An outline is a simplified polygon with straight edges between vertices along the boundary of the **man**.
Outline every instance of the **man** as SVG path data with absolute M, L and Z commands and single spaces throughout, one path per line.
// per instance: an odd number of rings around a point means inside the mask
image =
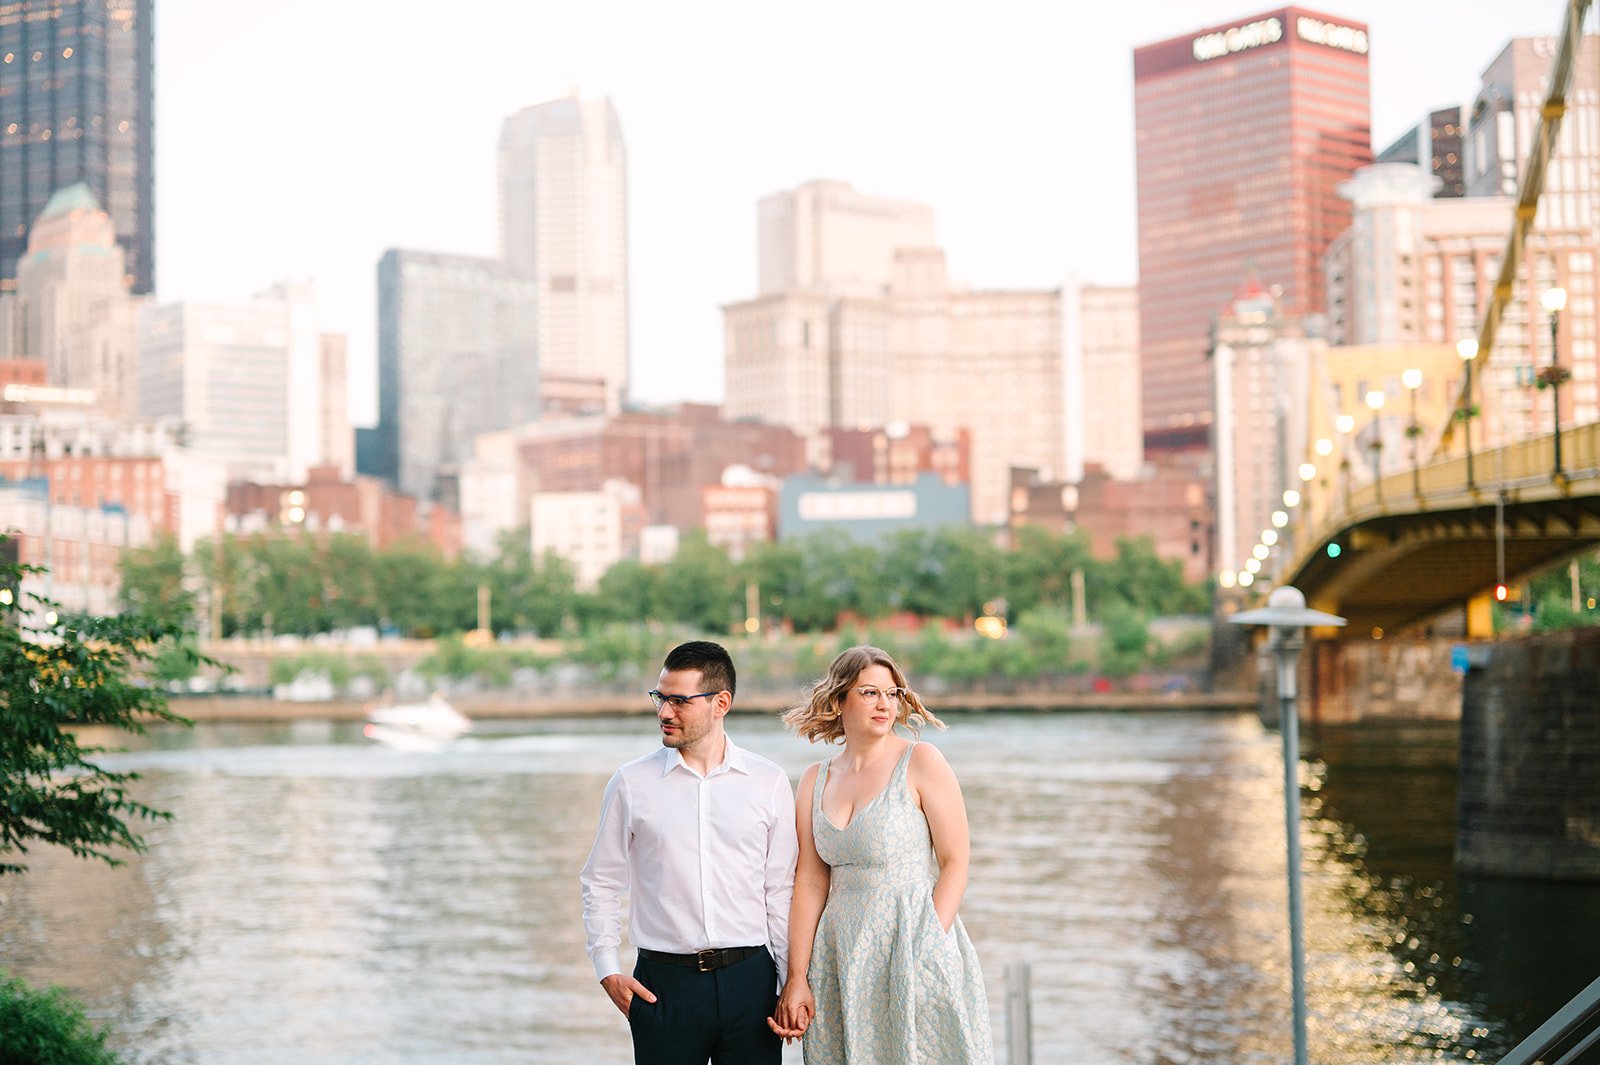
M 715 642 L 691 641 L 669 652 L 651 698 L 656 707 L 663 748 L 621 766 L 605 788 L 595 841 L 581 876 L 588 950 L 603 988 L 628 1021 L 639 1065 L 779 1065 L 782 1041 L 766 1022 L 777 1000 L 777 974 L 787 971 L 788 920 L 797 856 L 793 793 L 786 773 L 773 762 L 737 747 L 724 732 L 724 719 L 733 703 L 737 677 L 729 653 Z M 623 974 L 619 962 L 621 927 L 620 896 L 630 893 L 630 935 L 639 955 L 632 977 Z

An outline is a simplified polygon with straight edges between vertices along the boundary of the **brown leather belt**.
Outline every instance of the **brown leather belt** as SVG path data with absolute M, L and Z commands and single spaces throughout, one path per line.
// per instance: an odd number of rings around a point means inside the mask
M 637 955 L 649 960 L 677 966 L 692 968 L 702 973 L 711 972 L 740 962 L 765 948 L 760 946 L 708 949 L 689 954 L 675 954 L 640 948 Z

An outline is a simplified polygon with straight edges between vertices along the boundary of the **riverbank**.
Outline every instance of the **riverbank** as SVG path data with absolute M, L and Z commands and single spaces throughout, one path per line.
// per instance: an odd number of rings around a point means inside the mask
M 1255 708 L 1257 698 L 1254 692 L 1145 694 L 1137 693 L 1082 693 L 1045 691 L 1022 693 L 964 693 L 940 698 L 937 704 L 975 712 L 1022 711 L 1044 712 L 1208 710 L 1229 712 Z M 222 696 L 173 696 L 170 709 L 197 722 L 229 721 L 258 723 L 303 720 L 362 720 L 372 703 L 355 700 L 294 702 L 256 695 Z M 487 719 L 545 718 L 559 716 L 606 716 L 653 713 L 644 698 L 612 694 L 535 697 L 508 691 L 453 696 L 450 702 L 469 717 Z M 756 692 L 739 696 L 733 712 L 759 715 L 779 712 L 794 704 L 792 696 Z

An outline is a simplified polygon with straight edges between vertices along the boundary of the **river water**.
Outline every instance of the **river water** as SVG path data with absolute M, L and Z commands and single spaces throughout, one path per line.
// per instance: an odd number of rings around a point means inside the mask
M 631 1059 L 625 1025 L 596 986 L 583 947 L 577 882 L 605 781 L 616 765 L 656 745 L 651 719 L 643 717 L 498 723 L 439 752 L 399 752 L 367 745 L 354 724 L 216 725 L 161 730 L 105 762 L 143 773 L 139 796 L 176 816 L 146 829 L 150 852 L 115 870 L 35 848 L 27 875 L 0 880 L 0 964 L 36 984 L 62 984 L 84 1003 L 131 1063 L 623 1063 Z M 963 780 L 974 839 L 971 884 L 962 913 L 986 969 L 999 1061 L 1004 1061 L 1004 966 L 1032 963 L 1035 1061 L 1091 1063 L 1266 1063 L 1289 1059 L 1288 976 L 1278 738 L 1249 714 L 1151 713 L 950 716 L 951 731 L 933 735 Z M 1456 731 L 1437 725 L 1357 728 L 1309 735 L 1302 769 L 1311 1058 L 1316 1062 L 1494 1061 L 1600 971 L 1600 888 L 1457 879 L 1451 866 Z M 731 734 L 797 773 L 817 754 L 764 719 L 732 718 Z

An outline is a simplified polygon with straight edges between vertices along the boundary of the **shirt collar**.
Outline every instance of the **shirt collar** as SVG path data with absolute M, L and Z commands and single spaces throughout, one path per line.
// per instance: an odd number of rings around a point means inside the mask
M 749 775 L 745 752 L 735 744 L 731 737 L 725 735 L 726 744 L 723 762 L 718 766 L 714 767 L 707 776 L 712 776 L 723 770 L 740 772 Z M 678 749 L 662 747 L 664 753 L 662 775 L 666 776 L 675 769 L 682 768 L 687 772 L 695 772 L 688 767 Z

